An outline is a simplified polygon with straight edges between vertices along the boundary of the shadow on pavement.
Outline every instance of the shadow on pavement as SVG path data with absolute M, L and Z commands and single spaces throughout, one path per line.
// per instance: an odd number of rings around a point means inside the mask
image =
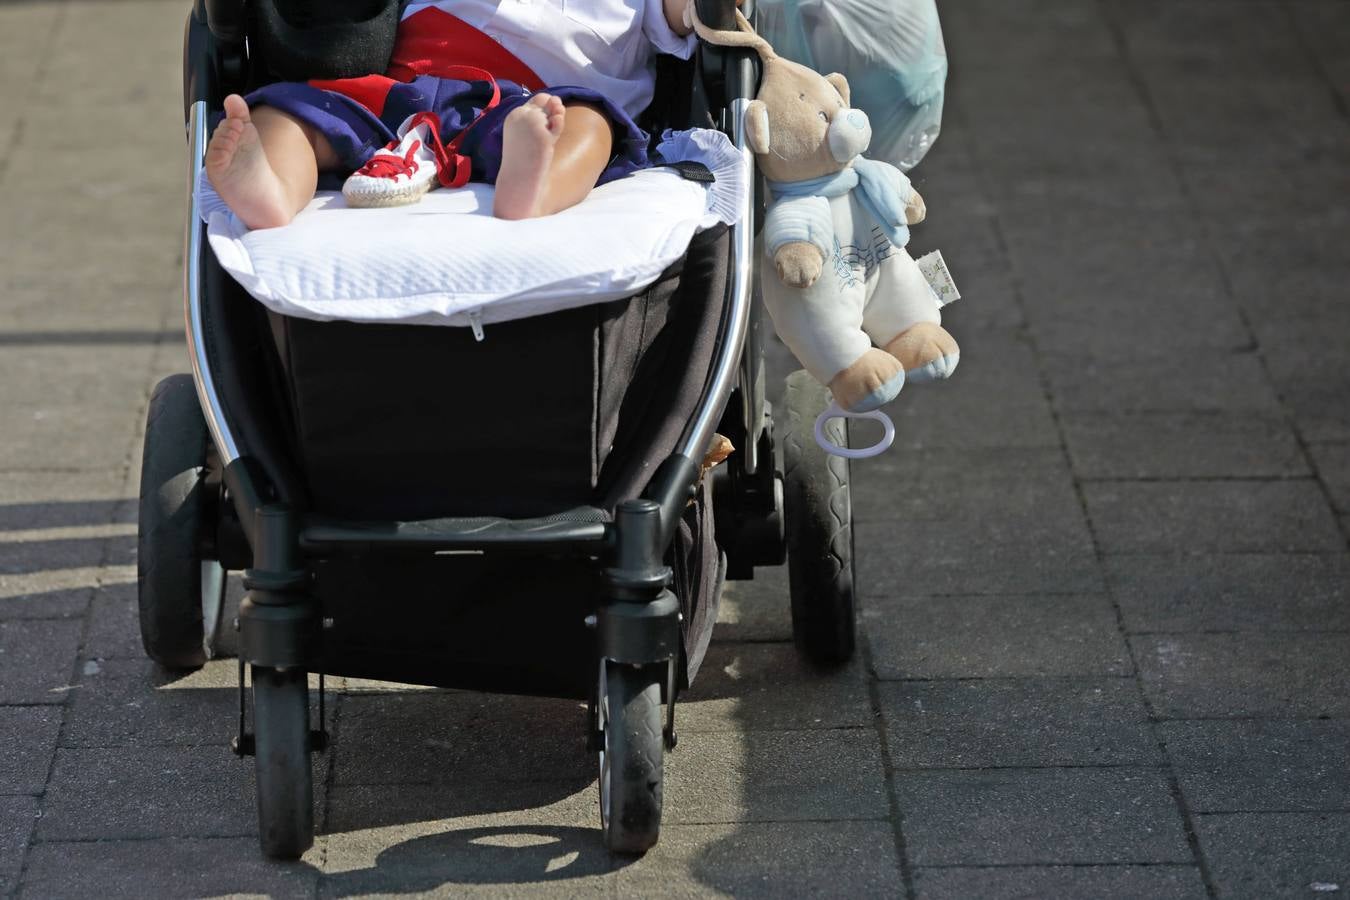
M 409 840 L 379 852 L 374 866 L 324 877 L 323 895 L 342 897 L 380 892 L 421 892 L 468 884 L 499 885 L 541 884 L 610 873 L 630 862 L 611 855 L 601 846 L 596 829 L 567 826 L 536 826 L 524 825 L 459 829 Z

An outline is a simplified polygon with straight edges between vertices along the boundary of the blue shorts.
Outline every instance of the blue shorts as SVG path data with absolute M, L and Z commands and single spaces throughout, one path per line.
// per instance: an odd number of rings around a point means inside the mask
M 409 82 L 379 79 L 382 104 L 378 113 L 348 94 L 301 82 L 279 82 L 262 87 L 245 97 L 250 106 L 267 105 L 294 116 L 325 136 L 341 161 L 342 172 L 320 174 L 320 188 L 333 189 L 378 150 L 397 139 L 397 129 L 410 115 L 431 110 L 441 119 L 441 138 L 447 144 L 473 123 L 458 151 L 472 161 L 471 181 L 494 184 L 501 164 L 503 126 L 506 116 L 534 93 L 511 81 L 499 81 L 500 102 L 475 123 L 493 96 L 490 82 L 466 81 L 422 75 Z M 562 86 L 544 89 L 567 103 L 593 104 L 605 114 L 614 130 L 613 156 L 596 183 L 603 184 L 650 166 L 647 155 L 649 138 L 623 110 L 592 89 Z

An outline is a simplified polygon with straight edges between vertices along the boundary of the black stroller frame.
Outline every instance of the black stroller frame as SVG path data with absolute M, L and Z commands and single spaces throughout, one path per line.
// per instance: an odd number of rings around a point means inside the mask
M 190 199 L 184 247 L 184 314 L 193 375 L 165 379 L 151 401 L 143 475 L 139 565 L 142 632 L 148 654 L 173 669 L 204 663 L 220 611 L 225 568 L 243 568 L 246 594 L 238 613 L 240 728 L 234 752 L 256 757 L 261 848 L 269 858 L 296 858 L 313 844 L 311 752 L 324 750 L 324 635 L 333 625 L 313 595 L 318 560 L 457 553 L 544 555 L 598 567 L 601 589 L 585 625 L 592 632 L 598 668 L 591 697 L 591 747 L 599 753 L 602 829 L 609 849 L 640 854 L 660 835 L 662 754 L 676 747 L 675 702 L 681 686 L 681 605 L 671 588 L 670 548 L 687 508 L 701 495 L 704 456 L 717 429 L 739 448 L 717 474 L 712 490 L 719 541 L 729 557 L 728 577 L 752 578 L 754 566 L 781 564 L 789 546 L 816 548 L 792 552 L 794 626 L 802 651 L 819 662 L 840 662 L 853 650 L 852 553 L 846 463 L 808 448 L 811 420 L 826 400 L 799 378 L 794 389 L 805 405 L 793 409 L 794 383 L 789 379 L 789 410 L 799 439 L 785 447 L 787 507 L 765 395 L 762 341 L 753 288 L 755 197 L 750 197 L 741 223 L 729 230 L 726 290 L 712 361 L 697 404 L 674 450 L 651 474 L 639 496 L 619 501 L 608 520 L 569 517 L 452 517 L 389 522 L 316 516 L 287 502 L 274 477 L 275 467 L 251 455 L 235 429 L 240 410 L 227 401 L 211 358 L 218 335 L 210 299 L 223 274 L 213 267 L 195 200 Z M 248 78 L 244 51 L 249 19 L 245 0 L 195 0 L 184 41 L 190 198 L 202 171 L 210 111 Z M 697 65 L 713 123 L 730 135 L 753 178 L 753 161 L 746 147 L 744 113 L 758 81 L 754 54 L 704 46 Z M 701 19 L 717 27 L 735 27 L 731 2 L 698 0 Z M 200 458 L 190 473 L 163 462 L 170 436 Z M 318 728 L 310 729 L 308 675 L 319 671 Z M 253 729 L 247 723 L 245 667 L 252 669 Z M 184 617 L 184 592 L 201 596 L 201 608 Z M 168 508 L 161 499 L 170 485 L 178 485 Z

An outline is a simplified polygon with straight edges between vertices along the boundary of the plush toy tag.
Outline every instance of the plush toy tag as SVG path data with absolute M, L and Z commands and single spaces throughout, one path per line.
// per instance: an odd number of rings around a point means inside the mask
M 917 265 L 933 292 L 940 308 L 960 298 L 960 294 L 940 252 L 935 250 L 915 260 Z

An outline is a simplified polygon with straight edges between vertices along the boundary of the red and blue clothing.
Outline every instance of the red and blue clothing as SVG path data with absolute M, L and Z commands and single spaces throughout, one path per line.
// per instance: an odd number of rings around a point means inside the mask
M 565 103 L 592 103 L 606 115 L 615 130 L 613 156 L 597 183 L 602 184 L 649 166 L 647 151 L 649 138 L 624 110 L 591 88 L 547 85 L 525 64 L 491 38 L 442 9 L 427 8 L 403 20 L 387 74 L 340 80 L 274 83 L 258 89 L 245 98 L 250 106 L 266 104 L 291 115 L 324 134 L 342 163 L 340 178 L 361 167 L 373 153 L 396 139 L 399 126 L 413 114 L 432 111 L 439 119 L 441 139 L 471 164 L 470 180 L 495 184 L 501 160 L 503 126 L 506 116 L 540 90 L 559 97 Z M 480 79 L 474 69 L 491 74 L 492 81 Z

